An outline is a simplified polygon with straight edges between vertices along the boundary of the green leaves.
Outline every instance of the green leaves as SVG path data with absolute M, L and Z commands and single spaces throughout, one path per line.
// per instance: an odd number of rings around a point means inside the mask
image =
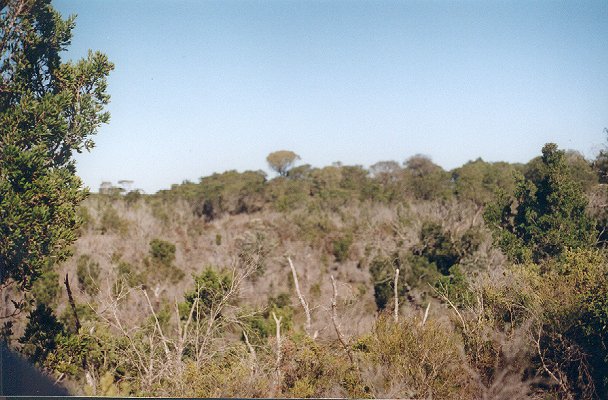
M 89 136 L 94 135 L 101 124 L 109 120 L 109 113 L 102 111 L 109 100 L 106 78 L 113 67 L 104 54 L 90 52 L 86 59 L 62 64 L 60 54 L 70 43 L 74 17 L 64 20 L 52 7 L 49 0 L 6 1 L 0 8 L 0 283 L 15 282 L 23 290 L 29 290 L 44 266 L 64 259 L 70 254 L 69 245 L 75 241 L 77 228 L 76 207 L 87 194 L 76 174 L 72 154 L 94 146 Z
M 531 260 L 538 261 L 561 254 L 566 248 L 582 248 L 591 246 L 595 233 L 592 220 L 586 215 L 587 200 L 579 184 L 572 179 L 563 151 L 558 150 L 556 145 L 551 143 L 544 146 L 541 161 L 531 179 L 519 176 L 514 198 L 499 196 L 496 202 L 488 206 L 484 215 L 486 222 L 493 230 L 495 241 L 508 257 L 517 262 L 523 262 Z

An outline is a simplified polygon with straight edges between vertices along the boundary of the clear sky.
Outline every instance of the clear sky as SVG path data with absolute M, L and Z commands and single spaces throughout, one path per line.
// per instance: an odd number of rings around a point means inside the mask
M 300 154 L 302 162 L 322 167 L 336 161 L 367 166 L 381 160 L 403 161 L 416 153 L 424 153 L 448 170 L 478 157 L 488 161 L 524 162 L 539 154 L 543 144 L 550 141 L 592 157 L 606 141 L 603 128 L 608 126 L 608 1 L 256 1 L 58 0 L 53 3 L 63 15 L 78 14 L 74 36 L 67 58 L 80 58 L 90 49 L 104 51 L 117 66 L 109 79 L 111 122 L 99 129 L 94 150 L 78 156 L 78 173 L 94 192 L 102 181 L 135 180 L 134 186 L 150 193 L 180 182 L 231 169 L 268 170 L 264 157 L 274 150 L 288 149 Z

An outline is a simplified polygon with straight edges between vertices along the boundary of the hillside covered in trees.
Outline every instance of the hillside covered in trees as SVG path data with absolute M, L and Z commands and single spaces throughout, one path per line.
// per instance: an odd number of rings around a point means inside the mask
M 74 154 L 92 149 L 98 128 L 109 121 L 107 79 L 114 66 L 103 53 L 89 51 L 80 61 L 61 61 L 71 41 L 75 17 L 63 18 L 47 0 L 11 0 L 0 3 L 0 348 L 26 372 L 28 365 L 6 350 L 5 345 L 48 374 L 44 387 L 58 382 L 75 395 L 100 396 L 229 397 L 314 397 L 464 399 L 608 399 L 608 151 L 606 147 L 592 160 L 548 142 L 537 157 L 524 164 L 475 160 L 448 172 L 422 154 L 398 161 L 380 161 L 369 168 L 338 163 L 320 168 L 308 165 L 292 150 L 278 150 L 265 159 L 275 176 L 259 171 L 226 171 L 149 195 L 104 184 L 99 193 L 88 194 L 76 172 Z
M 424 156 L 413 156 L 401 164 L 393 161 L 378 162 L 368 169 L 338 164 L 319 168 L 268 163 L 279 175 L 270 179 L 262 171 L 227 172 L 201 178 L 198 183 L 186 182 L 152 195 L 114 190 L 90 195 L 79 208 L 80 235 L 70 259 L 44 272 L 31 288 L 36 305 L 7 338 L 28 357 L 67 384 L 74 393 L 106 395 L 329 397 L 498 398 L 601 398 L 607 394 L 606 320 L 608 309 L 608 266 L 605 253 L 607 191 L 604 152 L 591 162 L 573 150 L 565 152 L 548 143 L 538 157 L 525 164 L 489 163 L 479 159 L 447 172 Z M 64 280 L 67 276 L 74 301 L 71 307 Z

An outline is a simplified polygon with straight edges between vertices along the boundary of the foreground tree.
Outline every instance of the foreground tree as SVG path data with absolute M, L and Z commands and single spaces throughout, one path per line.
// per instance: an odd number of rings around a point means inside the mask
M 76 230 L 79 224 L 76 214 L 76 207 L 87 194 L 75 172 L 73 153 L 91 149 L 94 144 L 90 138 L 102 123 L 108 122 L 109 114 L 103 110 L 108 101 L 106 78 L 113 67 L 104 54 L 90 52 L 86 58 L 75 62 L 61 62 L 60 55 L 70 43 L 75 17 L 64 19 L 50 4 L 50 0 L 10 0 L 0 3 L 0 289 L 12 287 L 27 293 L 44 267 L 64 259 L 69 255 L 69 246 L 76 240 Z M 13 314 L 23 306 L 23 302 L 16 302 L 12 311 L 5 309 L 0 318 Z
M 289 169 L 293 166 L 296 161 L 300 159 L 300 156 L 295 153 L 291 151 L 285 150 L 281 150 L 269 154 L 266 159 L 271 169 L 275 171 L 281 176 L 287 176 Z

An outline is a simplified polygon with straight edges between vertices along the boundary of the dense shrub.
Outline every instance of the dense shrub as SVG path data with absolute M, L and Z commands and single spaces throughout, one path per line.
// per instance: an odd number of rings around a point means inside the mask
M 567 248 L 589 247 L 594 241 L 595 231 L 593 222 L 586 214 L 587 199 L 582 192 L 580 185 L 572 180 L 565 159 L 565 153 L 557 149 L 556 144 L 548 144 L 543 147 L 543 154 L 537 175 L 532 179 L 519 178 L 514 198 L 503 195 L 499 200 L 488 207 L 484 215 L 486 222 L 493 230 L 496 243 L 511 259 L 520 262 L 530 260 L 539 261 L 548 257 L 557 256 Z
M 215 310 L 225 299 L 228 293 L 231 291 L 233 283 L 233 276 L 227 271 L 223 270 L 219 271 L 211 266 L 207 266 L 201 274 L 194 276 L 194 289 L 184 294 L 185 302 L 180 305 L 180 315 L 187 319 L 191 309 L 197 302 L 197 306 L 194 310 L 194 318 L 210 317 Z
M 176 246 L 172 243 L 159 239 L 154 239 L 150 241 L 150 248 L 149 253 L 153 260 L 161 264 L 166 265 L 170 265 L 175 259 Z
M 332 245 L 333 249 L 332 253 L 335 258 L 337 262 L 341 263 L 347 260 L 349 255 L 349 251 L 351 246 L 353 242 L 353 237 L 350 232 L 341 236 L 334 240 Z
M 58 297 L 61 291 L 60 280 L 57 272 L 48 266 L 49 267 L 44 268 L 41 275 L 33 285 L 31 293 L 36 302 L 45 304 L 52 307 L 56 305 L 58 300 Z
M 63 324 L 58 321 L 51 308 L 44 304 L 40 303 L 28 314 L 28 321 L 23 334 L 18 341 L 22 346 L 20 351 L 29 358 L 33 362 L 42 366 L 50 355 L 57 351 L 57 338 L 64 330 Z
M 103 212 L 101 217 L 99 221 L 99 229 L 102 234 L 109 233 L 114 233 L 123 234 L 127 232 L 129 225 L 128 221 L 122 218 L 118 213 L 115 208 L 110 205 L 108 205 Z
M 371 333 L 359 339 L 355 346 L 362 357 L 362 367 L 363 383 L 372 389 L 375 396 L 383 398 L 427 398 L 440 399 L 473 398 L 476 389 L 472 378 L 462 366 L 460 343 L 458 336 L 435 321 L 428 321 L 423 325 L 417 320 L 407 319 L 395 324 L 389 317 L 383 316 L 376 323 Z

